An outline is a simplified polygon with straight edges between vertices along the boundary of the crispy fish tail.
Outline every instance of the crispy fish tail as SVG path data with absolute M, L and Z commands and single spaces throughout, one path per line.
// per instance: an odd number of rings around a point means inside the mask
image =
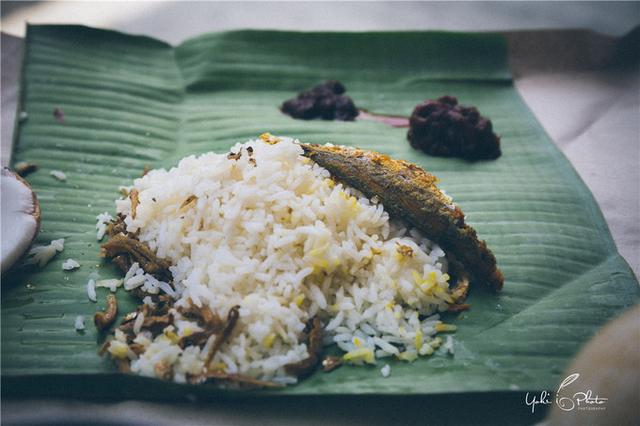
M 335 178 L 360 191 L 370 198 L 376 195 L 390 214 L 403 220 L 423 232 L 425 236 L 439 244 L 445 251 L 454 255 L 464 266 L 474 280 L 484 282 L 494 291 L 501 290 L 504 280 L 502 273 L 497 267 L 495 257 L 484 241 L 479 240 L 474 229 L 465 223 L 463 212 L 443 193 L 436 186 L 437 178 L 414 164 L 394 159 L 380 153 L 342 147 L 301 144 L 306 156 L 329 171 Z

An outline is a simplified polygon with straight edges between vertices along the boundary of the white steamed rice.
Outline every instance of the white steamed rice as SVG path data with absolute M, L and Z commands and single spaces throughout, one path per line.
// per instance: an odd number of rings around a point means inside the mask
M 28 253 L 28 258 L 26 262 L 28 264 L 35 264 L 41 267 L 45 266 L 56 254 L 63 251 L 64 247 L 65 240 L 63 237 L 62 239 L 52 240 L 49 245 L 41 246 L 36 246 L 32 247 Z
M 345 352 L 344 361 L 354 363 L 375 363 L 377 358 L 393 357 L 411 362 L 420 355 L 430 355 L 443 341 L 435 335 L 441 323 L 437 311 L 446 310 L 451 301 L 444 252 L 417 232 L 391 222 L 382 205 L 373 203 L 356 191 L 330 180 L 329 172 L 302 156 L 302 149 L 292 139 L 263 139 L 235 145 L 230 152 L 241 155 L 238 160 L 216 153 L 185 157 L 172 170 L 153 170 L 133 183 L 140 197 L 134 220 L 129 197 L 116 201 L 117 213 L 123 214 L 128 232 L 139 232 L 139 239 L 171 263 L 175 294 L 167 283 L 160 282 L 134 264 L 123 280 L 127 290 L 139 287 L 151 294 L 166 292 L 177 299 L 175 306 L 206 305 L 224 319 L 232 306 L 239 305 L 240 319 L 228 344 L 223 345 L 212 361 L 210 368 L 288 383 L 296 381 L 287 375 L 284 366 L 307 358 L 307 346 L 300 340 L 306 321 L 317 315 L 325 324 L 325 344 L 335 343 Z M 147 348 L 139 357 L 126 348 L 124 335 L 118 332 L 108 351 L 116 358 L 130 357 L 132 372 L 154 377 L 157 363 L 172 365 L 176 382 L 203 372 L 206 355 L 215 338 L 210 338 L 204 348 L 177 346 L 178 339 L 200 330 L 196 323 L 185 319 L 174 308 L 175 324 L 154 339 L 136 320 L 137 342 Z
M 62 269 L 66 271 L 68 271 L 76 269 L 80 267 L 80 264 L 75 260 L 70 258 L 68 259 L 62 263 Z

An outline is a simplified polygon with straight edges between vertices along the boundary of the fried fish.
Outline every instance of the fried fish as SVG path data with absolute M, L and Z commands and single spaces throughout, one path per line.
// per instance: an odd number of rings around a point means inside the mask
M 465 222 L 465 215 L 456 204 L 436 186 L 437 178 L 414 164 L 375 152 L 335 146 L 324 146 L 305 144 L 300 144 L 304 151 L 304 155 L 329 171 L 334 178 L 362 192 L 369 198 L 377 197 L 391 215 L 401 219 L 419 230 L 428 238 L 440 245 L 449 257 L 453 257 L 471 275 L 472 281 L 483 282 L 493 291 L 500 291 L 503 286 L 504 278 L 497 266 L 495 257 L 483 240 L 479 240 L 475 230 Z

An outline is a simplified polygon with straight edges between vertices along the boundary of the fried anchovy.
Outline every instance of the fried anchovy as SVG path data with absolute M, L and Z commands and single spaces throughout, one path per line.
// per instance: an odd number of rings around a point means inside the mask
M 94 322 L 96 327 L 99 331 L 103 331 L 109 328 L 114 321 L 115 321 L 118 309 L 117 306 L 117 300 L 114 294 L 109 294 L 106 298 L 106 307 L 104 312 L 100 311 L 96 312 L 94 316 Z
M 128 235 L 127 230 L 125 222 L 124 223 L 125 216 L 121 214 L 118 214 L 116 219 L 108 224 L 107 229 L 107 236 L 112 237 L 119 234 L 123 234 Z M 134 237 L 134 233 L 127 236 Z
M 186 307 L 179 307 L 178 310 L 185 318 L 196 321 L 200 326 L 213 333 L 219 333 L 224 327 L 224 321 L 206 305 L 199 307 L 193 305 Z
M 445 251 L 454 255 L 464 266 L 475 281 L 486 283 L 493 291 L 501 290 L 504 280 L 502 273 L 497 267 L 495 257 L 484 241 L 478 239 L 475 230 L 464 221 L 464 215 L 458 206 L 453 205 L 448 197 L 436 187 L 437 178 L 414 164 L 394 159 L 380 153 L 341 147 L 300 144 L 304 151 L 304 155 L 326 169 L 338 180 L 360 191 L 370 198 L 376 195 L 390 214 L 404 220 L 419 230 L 428 238 L 439 244 Z
M 227 321 L 223 329 L 220 333 L 216 335 L 216 339 L 210 349 L 206 359 L 205 365 L 208 366 L 215 355 L 220 348 L 229 338 L 236 324 L 239 317 L 239 306 L 233 306 L 229 311 L 227 317 Z
M 199 326 L 200 326 L 205 330 L 196 332 L 187 336 L 183 336 L 179 342 L 179 346 L 183 349 L 188 346 L 204 346 L 209 338 L 213 334 L 218 334 L 224 331 L 227 326 L 221 318 L 208 307 L 206 305 L 200 308 L 194 305 L 192 305 L 187 308 L 182 307 L 178 308 L 179 312 L 187 319 L 196 320 Z
M 147 330 L 152 333 L 154 337 L 159 334 L 162 333 L 165 328 L 173 324 L 173 316 L 169 314 L 162 316 L 145 316 L 141 329 Z M 118 328 L 129 337 L 134 338 L 135 334 L 133 330 L 134 321 L 129 321 L 119 326 Z
M 135 334 L 133 331 L 134 321 L 140 314 L 144 315 L 143 322 L 141 328 L 150 331 L 154 337 L 162 332 L 168 326 L 173 324 L 174 317 L 170 312 L 172 301 L 165 300 L 164 296 L 155 296 L 155 305 L 151 307 L 145 304 L 139 305 L 136 311 L 130 313 L 125 316 L 118 328 L 126 335 L 128 340 L 133 340 Z
M 129 255 L 134 261 L 139 263 L 140 267 L 146 272 L 160 277 L 170 277 L 169 268 L 171 265 L 169 261 L 160 258 L 148 247 L 143 243 L 135 239 L 123 234 L 118 234 L 111 237 L 108 242 L 101 246 L 101 256 L 109 258 L 116 258 L 123 255 Z
M 308 357 L 298 362 L 285 365 L 286 372 L 301 378 L 311 373 L 318 363 L 320 355 L 322 351 L 323 329 L 321 321 L 316 317 L 315 317 L 307 323 L 307 327 L 309 330 L 307 336 L 307 347 Z

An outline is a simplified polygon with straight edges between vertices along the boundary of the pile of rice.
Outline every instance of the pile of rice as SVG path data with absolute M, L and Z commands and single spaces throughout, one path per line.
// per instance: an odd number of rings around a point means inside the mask
M 183 158 L 172 170 L 152 170 L 130 188 L 139 191 L 139 204 L 133 219 L 130 198 L 116 200 L 117 212 L 125 217 L 128 232 L 139 232 L 139 238 L 161 257 L 171 260 L 174 291 L 134 265 L 123 281 L 126 290 L 139 286 L 149 293 L 167 292 L 176 298 L 175 306 L 207 305 L 223 319 L 234 305 L 239 305 L 239 321 L 230 340 L 217 353 L 208 368 L 283 383 L 294 383 L 297 378 L 288 376 L 283 366 L 303 360 L 309 355 L 301 334 L 308 320 L 318 315 L 325 327 L 325 344 L 335 343 L 345 352 L 343 360 L 353 363 L 375 363 L 378 358 L 393 357 L 410 362 L 421 355 L 430 355 L 443 341 L 434 335 L 439 331 L 452 331 L 456 327 L 441 323 L 437 312 L 445 310 L 452 301 L 448 284 L 447 265 L 443 250 L 413 230 L 409 230 L 390 220 L 382 205 L 331 179 L 329 172 L 302 155 L 302 149 L 293 139 L 268 137 L 235 145 L 229 155 L 211 153 Z M 201 349 L 195 346 L 182 349 L 177 345 L 178 338 L 201 330 L 195 322 L 186 320 L 174 309 L 175 323 L 154 339 L 137 324 L 135 342 L 147 347 L 139 357 L 127 350 L 124 335 L 119 331 L 108 349 L 114 357 L 130 356 L 132 372 L 154 377 L 157 363 L 172 365 L 175 381 L 184 382 L 189 375 L 197 376 L 204 371 L 206 356 L 215 336 Z

